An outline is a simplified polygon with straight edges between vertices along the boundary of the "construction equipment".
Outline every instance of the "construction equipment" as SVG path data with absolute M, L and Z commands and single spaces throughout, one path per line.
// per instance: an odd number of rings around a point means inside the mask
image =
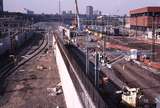
M 76 11 L 75 24 L 78 32 L 79 30 L 80 32 L 80 22 L 79 11 L 78 4 L 77 0 L 75 0 L 75 5 Z
M 122 102 L 128 104 L 130 106 L 134 107 L 135 108 L 137 105 L 137 103 L 138 99 L 137 101 L 138 97 L 140 99 L 141 96 L 142 98 L 142 95 L 140 95 L 140 89 L 138 88 L 134 88 L 124 87 L 122 94 Z
M 76 0 L 75 1 L 76 14 L 73 22 L 72 21 L 72 26 L 70 26 L 70 29 L 75 32 L 76 36 L 80 36 L 85 35 L 85 31 L 84 33 L 81 29 L 80 18 L 78 5 L 78 1 Z

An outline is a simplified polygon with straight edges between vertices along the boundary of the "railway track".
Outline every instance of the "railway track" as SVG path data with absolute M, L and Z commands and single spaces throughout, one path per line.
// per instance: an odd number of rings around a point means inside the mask
M 29 55 L 30 55 L 34 53 L 35 51 L 39 49 L 39 47 L 37 47 L 35 48 L 26 54 Z M 39 46 L 42 46 L 45 40 L 43 36 L 42 39 L 43 37 L 42 42 L 40 42 Z M 34 43 L 34 42 L 33 41 L 33 43 Z
M 2 69 L 1 68 L 0 78 L 0 82 L 1 86 L 3 86 L 4 82 L 5 84 L 5 79 L 15 71 L 30 60 L 36 56 L 41 52 L 44 50 L 42 49 L 45 49 L 48 43 L 48 41 L 46 37 L 44 38 L 43 38 L 42 42 L 37 48 L 32 51 L 27 54 L 29 54 L 27 58 L 23 59 L 20 59 L 17 64 L 12 63 L 10 64 L 9 64 Z M 1 92 L 0 92 L 1 95 L 3 93 Z M 4 87 L 0 87 L 2 88 Z M 1 91 L 3 91 L 2 89 Z
M 143 91 L 146 96 L 152 99 L 156 98 L 160 93 L 160 88 L 153 88 L 156 87 L 160 86 L 160 80 L 156 79 L 154 75 L 150 72 L 149 72 L 146 70 L 141 69 L 141 68 L 134 65 L 135 64 L 130 65 L 132 64 L 126 64 L 125 68 L 123 71 L 122 66 L 123 65 L 117 64 L 113 67 L 116 71 L 113 71 L 118 75 L 120 75 L 120 79 L 126 82 L 128 86 L 132 88 L 132 87 L 135 88 L 139 88 Z M 144 88 L 148 88 L 149 89 L 144 89 Z
M 160 86 L 160 79 L 159 75 L 156 75 L 151 72 L 150 71 L 140 67 L 136 64 L 132 62 L 122 61 L 120 61 L 122 62 L 114 65 L 113 64 L 113 68 L 114 72 L 119 79 L 123 82 L 127 83 L 128 86 L 131 87 L 145 88 L 153 88 L 153 86 Z M 135 41 L 133 41 L 131 40 L 127 38 L 128 39 L 119 37 L 118 36 L 118 40 L 120 38 L 121 41 L 123 42 L 128 41 L 129 46 L 130 45 L 134 45 L 132 46 L 138 47 L 139 44 L 141 45 L 140 48 L 143 49 L 148 48 L 147 45 L 150 46 L 147 44 L 143 45 L 143 43 L 140 43 L 141 42 L 137 41 L 139 43 L 137 46 L 137 43 L 136 44 L 132 44 L 132 43 L 137 40 L 132 39 Z M 147 92 L 146 94 L 151 96 L 149 97 L 155 97 L 151 94 L 155 94 L 152 92 L 157 92 L 158 95 L 160 92 L 160 87 L 159 90 L 157 90 L 153 91 L 148 94 Z M 108 57 L 112 59 L 113 58 L 115 58 L 115 56 L 111 54 L 108 53 L 110 53 L 109 51 L 106 53 L 110 55 L 106 57 Z M 125 67 L 125 69 L 121 68 L 124 67 Z M 159 47 L 159 45 L 156 46 Z M 115 38 L 117 38 L 116 36 Z
M 122 87 L 127 86 L 131 88 L 140 88 L 142 92 L 143 92 L 145 96 L 149 98 L 149 100 L 153 101 L 156 97 L 160 95 L 160 79 L 159 75 L 156 75 L 151 72 L 150 71 L 140 67 L 136 64 L 132 62 L 128 62 L 124 60 L 119 63 L 113 65 L 112 67 L 112 71 L 111 71 L 105 67 L 102 66 L 102 70 L 104 74 L 108 76 L 115 84 L 121 88 L 120 84 Z M 135 42 L 129 39 L 121 39 L 121 43 L 125 41 L 128 41 L 128 45 L 131 46 L 138 47 L 139 44 L 141 46 L 138 48 L 143 50 L 146 49 L 150 49 L 150 45 L 141 43 L 138 40 L 137 43 L 132 43 Z M 106 53 L 111 61 L 113 58 L 117 58 L 116 57 L 112 52 L 114 51 L 107 51 Z M 114 42 L 117 44 L 118 44 L 118 41 L 117 43 L 115 38 Z M 159 47 L 159 45 L 156 46 Z M 85 47 L 84 45 L 83 47 Z
M 34 46 L 34 43 L 36 42 L 35 39 L 31 42 L 31 44 L 29 44 L 29 46 L 28 46 L 25 49 L 23 49 L 23 51 L 19 53 L 18 56 L 19 58 L 18 58 L 18 62 L 20 62 L 22 59 L 21 56 L 24 56 L 24 55 L 30 55 L 35 52 L 34 51 L 36 51 L 39 48 L 39 46 L 41 46 L 43 43 L 44 42 L 44 39 L 42 39 L 42 42 L 40 42 L 40 45 L 38 45 L 38 47 L 36 47 L 36 49 L 34 49 L 32 48 Z M 3 73 L 4 71 L 9 70 L 14 67 L 14 63 L 13 62 L 8 63 L 5 65 L 0 69 L 0 74 Z M 41 40 L 40 40 L 41 41 Z M 32 50 L 33 49 L 33 50 Z
M 123 82 L 125 83 L 123 84 L 127 84 L 128 87 L 133 88 L 140 88 L 141 90 L 148 99 L 152 101 L 158 96 L 159 96 L 160 92 L 160 79 L 159 75 L 157 75 L 151 72 L 150 71 L 140 67 L 136 64 L 133 62 L 128 62 L 124 60 L 119 63 L 113 65 L 112 67 L 113 71 L 112 74 L 116 74 L 114 75 L 118 77 L 117 78 Z M 107 54 L 111 56 L 108 56 L 106 57 L 115 58 L 115 55 L 109 54 L 110 53 L 108 50 Z M 105 75 L 111 76 L 110 74 L 112 73 L 107 72 L 107 68 L 106 71 L 103 71 L 107 74 Z M 114 78 L 111 79 L 114 80 Z
M 28 41 L 24 43 L 25 44 L 21 46 L 23 47 L 19 49 L 16 51 L 16 53 L 18 57 L 18 61 L 21 61 L 22 60 L 21 56 L 23 56 L 29 54 L 27 55 L 33 54 L 31 53 L 37 50 L 35 49 L 39 48 L 37 46 L 39 46 L 43 44 L 44 39 L 43 38 L 42 40 L 43 36 L 35 36 Z M 1 68 L 0 69 L 0 73 L 7 69 L 9 67 L 14 65 L 14 63 L 9 60 L 9 61 L 0 66 Z M 40 40 L 38 41 L 39 43 L 40 44 L 36 45 L 36 48 L 33 49 L 33 48 L 35 45 L 36 42 L 37 44 L 37 40 Z M 8 57 L 2 59 L 4 59 L 4 60 L 8 59 Z
M 114 90 L 113 92 L 110 90 L 108 89 L 111 87 L 116 91 L 118 89 L 116 85 L 114 85 L 112 81 L 107 83 L 110 83 L 104 87 L 103 90 L 101 90 L 99 91 L 101 95 L 105 101 L 109 106 L 109 108 L 126 108 L 126 106 L 124 106 L 121 104 L 120 104 L 118 99 L 116 98 L 119 97 L 115 94 Z M 83 52 L 73 45 L 69 45 L 71 46 L 67 46 L 67 48 L 69 52 L 73 57 L 76 61 L 83 71 L 84 73 L 86 68 L 85 61 L 86 57 L 84 52 Z M 95 78 L 94 71 L 94 63 L 91 61 L 90 60 L 89 67 L 89 75 L 87 76 L 88 78 L 92 83 L 94 86 L 94 76 Z M 104 74 L 103 69 L 101 73 L 100 71 L 100 76 L 103 76 Z

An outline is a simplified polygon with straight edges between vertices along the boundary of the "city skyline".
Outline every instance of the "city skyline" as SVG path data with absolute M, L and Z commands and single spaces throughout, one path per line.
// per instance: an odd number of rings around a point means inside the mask
M 112 2 L 112 0 L 101 0 L 101 2 L 100 2 L 96 0 L 87 0 L 89 1 L 83 0 L 79 0 L 78 2 L 80 13 L 86 13 L 85 10 L 86 10 L 86 6 L 90 5 L 94 7 L 94 10 L 98 10 L 102 11 L 103 14 L 114 14 L 121 15 L 128 14 L 128 11 L 131 9 L 142 7 L 151 6 L 160 6 L 160 1 L 156 0 L 136 0 L 132 1 L 128 0 L 116 0 L 116 2 Z M 26 12 L 22 9 L 25 8 L 27 8 L 34 11 L 39 14 L 39 13 L 43 13 L 52 14 L 58 13 L 59 0 L 54 1 L 52 0 L 24 0 L 26 1 L 18 0 L 12 0 L 14 1 L 8 0 L 4 0 L 4 11 L 15 12 Z M 72 10 L 73 12 L 75 11 L 74 0 L 64 1 L 66 0 L 61 0 L 61 10 Z

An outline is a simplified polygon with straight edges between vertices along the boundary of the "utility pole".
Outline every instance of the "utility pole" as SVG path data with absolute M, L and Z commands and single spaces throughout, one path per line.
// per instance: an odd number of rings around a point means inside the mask
M 107 31 L 106 27 L 104 27 L 105 24 L 104 23 L 103 16 L 102 19 L 102 30 L 103 43 L 103 57 L 105 57 L 106 47 L 106 34 L 103 34 L 103 33 Z
M 49 50 L 49 38 L 51 34 L 51 30 L 49 26 L 48 32 L 49 36 L 48 34 L 47 37 L 48 44 L 47 45 Z
M 11 30 L 10 28 L 8 33 L 10 38 L 11 45 L 10 43 L 11 47 L 10 48 L 10 56 L 11 62 L 12 60 L 15 64 L 17 60 L 16 57 L 16 38 L 15 40 L 17 33 L 13 33 L 13 35 Z
M 136 17 L 136 38 L 137 36 L 137 28 L 138 30 L 137 23 L 137 14 Z
M 9 35 L 11 44 L 11 48 L 10 53 L 11 55 L 15 55 L 15 34 L 14 33 L 12 34 L 11 28 L 9 31 Z
M 86 49 L 86 74 L 89 75 L 89 50 L 87 46 Z
M 59 23 L 61 26 L 61 0 L 59 0 Z
M 59 15 L 61 15 L 61 1 L 59 0 Z
M 98 90 L 99 86 L 99 71 L 100 73 L 99 68 L 99 59 L 98 61 L 99 57 L 99 55 L 96 50 L 95 59 L 95 86 Z
M 89 55 L 88 42 L 88 37 L 89 35 L 87 33 L 86 40 L 86 73 L 88 76 L 89 72 Z
M 152 51 L 152 59 L 154 62 L 155 58 L 155 13 L 152 13 L 152 49 L 151 47 Z
M 106 46 L 106 35 L 104 33 L 103 38 L 103 42 L 104 40 L 103 47 L 103 55 L 105 58 Z M 106 30 L 105 29 L 105 31 L 106 31 Z
M 107 39 L 108 43 L 109 41 L 110 36 L 109 38 L 110 29 L 109 24 L 110 14 L 107 21 L 106 32 L 107 37 L 108 35 Z M 108 31 L 107 32 L 107 30 L 108 30 Z

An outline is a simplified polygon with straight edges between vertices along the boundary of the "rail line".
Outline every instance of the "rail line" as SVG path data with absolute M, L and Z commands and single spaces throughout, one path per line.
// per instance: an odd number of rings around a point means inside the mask
M 103 73 L 109 77 L 117 86 L 121 87 L 121 83 L 120 82 L 121 80 L 122 84 L 122 87 L 126 86 L 133 88 L 140 88 L 145 95 L 147 97 L 152 100 L 156 98 L 159 95 L 160 91 L 159 86 L 160 80 L 159 75 L 156 75 L 152 73 L 147 70 L 140 67 L 136 64 L 132 62 L 128 62 L 123 60 L 119 63 L 113 65 L 112 67 L 112 71 L 111 71 L 106 67 L 102 67 Z M 106 57 L 108 57 L 108 59 L 112 59 L 116 57 L 116 56 L 108 51 L 106 54 L 110 55 Z M 142 48 L 149 48 L 146 46 L 147 44 L 144 45 L 140 43 Z M 133 44 L 133 46 L 138 46 L 135 44 Z M 117 43 L 116 41 L 113 42 Z M 129 44 L 130 45 L 132 43 L 129 43 Z M 80 55 L 79 53 L 76 54 Z M 131 42 L 133 41 L 129 41 Z M 117 77 L 114 77 L 115 76 Z M 148 89 L 145 89 L 146 88 Z
M 18 61 L 20 62 L 16 64 L 18 65 L 14 65 L 13 63 L 7 66 L 2 70 L 4 71 L 1 71 L 0 76 L 0 82 L 2 87 L 4 83 L 6 78 L 19 68 L 33 58 L 43 51 L 43 49 L 45 49 L 48 43 L 48 39 L 47 41 L 46 37 L 44 37 L 42 43 L 43 44 L 39 44 L 41 45 L 37 47 L 39 48 L 36 48 L 33 52 L 32 50 L 32 54 L 30 51 L 30 54 L 27 59 L 22 59 L 24 60 Z
M 28 55 L 32 55 L 35 51 L 39 49 L 39 47 L 36 48 L 32 50 L 32 51 L 28 53 Z M 42 41 L 39 46 L 42 46 L 45 40 L 43 36 L 43 38 Z
M 38 48 L 37 46 L 35 50 L 34 48 L 32 51 L 32 49 L 34 45 L 34 43 L 35 43 L 37 38 L 35 39 L 26 47 L 23 47 L 25 48 L 21 51 L 20 49 L 20 53 L 18 55 L 18 61 L 20 62 L 22 60 L 21 56 L 27 55 L 31 55 L 33 53 L 43 44 L 44 40 L 45 39 L 41 39 L 40 42 L 41 40 L 43 41 L 39 43 L 41 44 L 39 46 L 38 44 Z M 12 62 L 8 62 L 10 63 L 4 64 L 4 66 L 0 69 L 0 73 L 4 73 L 2 72 L 6 70 L 9 69 L 14 66 L 14 63 Z M 44 38 L 43 36 L 42 38 Z M 30 42 L 30 41 L 29 40 L 29 42 Z M 28 53 L 28 51 L 29 51 L 29 52 Z M 31 51 L 31 52 L 30 53 L 30 51 Z
M 114 72 L 118 78 L 124 82 L 130 87 L 133 88 L 131 87 L 140 88 L 144 93 L 145 95 L 151 99 L 154 99 L 160 92 L 160 90 L 156 89 L 149 89 L 145 90 L 145 89 L 143 90 L 143 88 L 151 88 L 154 86 L 159 86 L 160 81 L 158 80 L 158 76 L 155 75 L 150 72 L 139 67 L 135 64 L 132 64 L 128 62 L 124 66 L 124 68 L 122 68 L 122 64 L 117 64 L 113 65 L 113 68 Z
M 86 57 L 84 53 L 85 52 L 83 52 L 77 48 L 73 45 L 69 45 L 71 46 L 67 46 L 69 47 L 67 48 L 69 52 L 73 57 L 81 68 L 82 68 L 83 72 L 85 72 L 86 65 L 85 64 L 85 58 L 86 60 L 85 56 Z M 123 106 L 123 108 L 125 108 L 125 105 L 124 107 L 121 103 L 120 105 L 117 101 L 115 101 L 115 97 L 111 96 L 112 95 L 102 93 L 103 94 L 101 94 L 105 101 L 105 103 L 106 101 L 108 105 L 113 108 L 116 108 L 117 106 L 116 107 L 117 103 L 118 103 L 120 108 Z M 94 76 L 95 78 L 94 73 L 94 63 L 91 61 L 90 60 L 89 67 L 89 75 L 87 76 L 89 80 L 93 83 L 94 83 Z M 104 74 L 103 69 L 100 73 L 100 75 L 101 77 L 103 73 L 104 76 L 105 72 Z M 117 87 L 114 88 L 118 89 Z M 111 81 L 110 83 L 112 83 Z M 114 84 L 113 86 L 115 86 Z

